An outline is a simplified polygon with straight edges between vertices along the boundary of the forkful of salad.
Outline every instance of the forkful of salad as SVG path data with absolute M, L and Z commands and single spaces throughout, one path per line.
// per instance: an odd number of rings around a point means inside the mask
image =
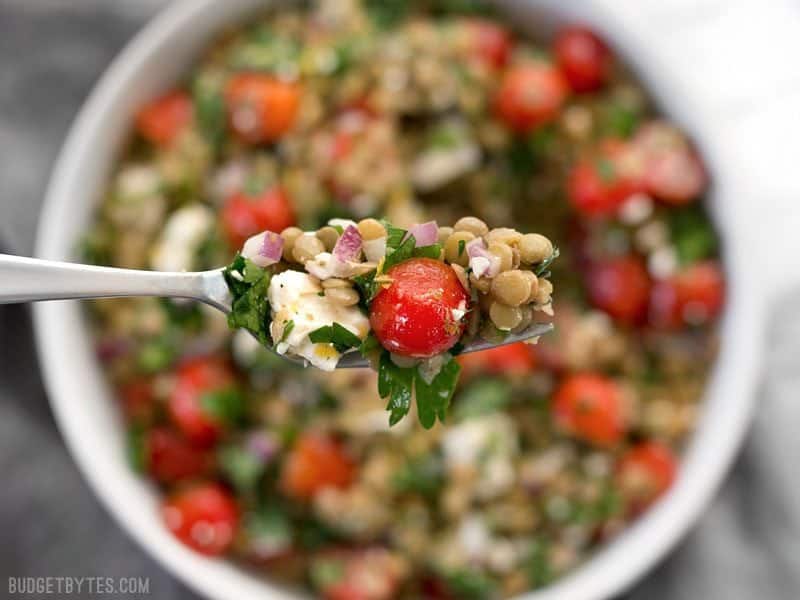
M 553 327 L 536 317 L 553 315 L 549 267 L 559 252 L 545 236 L 503 228 L 491 229 L 476 217 L 463 217 L 451 227 L 441 227 L 433 221 L 402 229 L 386 221 L 334 219 L 317 231 L 304 231 L 292 226 L 280 232 L 265 231 L 248 239 L 231 264 L 222 269 L 191 273 L 170 273 L 107 268 L 0 255 L 0 303 L 63 299 L 134 296 L 184 297 L 204 302 L 226 313 L 230 327 L 247 329 L 259 342 L 287 360 L 325 370 L 370 366 L 377 371 L 380 397 L 388 398 L 391 425 L 409 412 L 412 397 L 416 397 L 419 420 L 427 427 L 444 418 L 461 369 L 452 356 L 521 341 L 533 342 Z

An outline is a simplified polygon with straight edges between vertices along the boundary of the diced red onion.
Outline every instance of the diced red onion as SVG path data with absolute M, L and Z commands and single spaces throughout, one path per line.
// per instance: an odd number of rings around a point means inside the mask
M 355 225 L 349 225 L 343 232 L 334 246 L 332 254 L 338 260 L 343 262 L 354 261 L 358 260 L 362 247 L 362 237 Z
M 284 243 L 282 236 L 275 232 L 267 231 L 264 236 L 263 242 L 259 254 L 270 261 L 276 262 L 280 261 L 282 254 Z
M 499 273 L 500 265 L 500 259 L 488 251 L 484 240 L 479 237 L 465 244 L 467 253 L 470 258 L 469 265 L 476 277 L 494 277 Z
M 436 221 L 430 221 L 425 223 L 412 225 L 408 231 L 408 235 L 414 236 L 415 240 L 415 245 L 418 247 L 430 246 L 438 242 L 438 226 Z
M 242 256 L 250 260 L 258 266 L 263 268 L 280 261 L 282 255 L 284 240 L 279 234 L 270 231 L 266 231 L 253 236 L 246 241 L 241 252 Z
M 387 237 L 383 236 L 372 240 L 367 240 L 363 242 L 363 250 L 367 261 L 377 263 L 386 255 Z

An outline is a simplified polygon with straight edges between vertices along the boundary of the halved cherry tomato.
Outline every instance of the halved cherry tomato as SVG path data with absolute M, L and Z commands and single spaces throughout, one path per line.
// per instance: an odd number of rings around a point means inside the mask
M 635 158 L 624 141 L 613 139 L 608 139 L 602 142 L 596 157 L 579 161 L 572 169 L 568 177 L 567 185 L 569 201 L 578 213 L 587 217 L 612 217 L 630 196 L 643 190 L 643 185 L 636 165 L 632 163 Z
M 296 119 L 300 103 L 300 87 L 296 84 L 279 80 L 267 75 L 255 73 L 243 73 L 231 78 L 226 86 L 225 98 L 230 126 L 242 141 L 252 144 L 258 144 L 276 141 L 291 129 Z
M 383 548 L 368 548 L 357 550 L 342 549 L 325 552 L 312 562 L 312 571 L 335 574 L 339 576 L 328 581 L 323 576 L 321 581 L 315 582 L 325 600 L 388 600 L 395 596 L 400 582 L 400 562 Z
M 223 432 L 225 425 L 220 416 L 211 412 L 204 402 L 206 395 L 235 389 L 236 379 L 229 366 L 221 360 L 213 357 L 202 357 L 187 361 L 178 368 L 175 385 L 168 400 L 168 408 L 171 419 L 189 440 L 196 444 L 205 446 L 214 444 Z
M 161 146 L 168 146 L 185 130 L 189 127 L 193 119 L 193 104 L 189 95 L 182 91 L 173 91 L 151 102 L 143 107 L 136 116 L 136 125 L 138 133 L 151 143 Z
M 169 496 L 162 505 L 162 516 L 167 527 L 179 540 L 199 553 L 211 556 L 223 554 L 231 545 L 239 519 L 239 512 L 233 495 L 220 485 L 212 483 L 202 483 L 179 491 Z
M 505 74 L 495 97 L 495 113 L 509 128 L 518 133 L 526 133 L 556 118 L 568 92 L 567 83 L 559 69 L 551 64 L 543 62 L 532 62 L 527 64 L 511 67 Z
M 469 304 L 469 295 L 459 281 L 453 269 L 442 262 L 427 258 L 413 258 L 393 266 L 386 274 L 393 282 L 377 294 L 370 306 L 370 324 L 380 343 L 390 351 L 399 355 L 422 358 L 434 356 L 451 348 L 459 339 L 464 329 L 463 313 Z M 453 311 L 462 311 L 461 317 Z
M 208 473 L 213 463 L 213 458 L 207 449 L 197 447 L 189 443 L 187 439 L 175 431 L 164 427 L 158 427 L 147 431 L 144 441 L 144 451 L 145 469 L 152 477 L 161 483 L 168 484 L 175 483 L 182 480 L 199 477 Z
M 554 52 L 559 66 L 563 72 L 573 91 L 580 93 L 594 91 L 602 87 L 610 77 L 612 66 L 612 55 L 605 43 L 596 34 L 584 27 L 575 26 L 565 28 L 557 35 L 554 45 Z
M 477 57 L 496 68 L 503 68 L 508 61 L 513 45 L 512 37 L 507 29 L 491 21 L 483 19 L 470 19 L 467 23 L 467 29 L 473 51 Z
M 456 357 L 466 377 L 483 373 L 497 375 L 503 374 L 512 376 L 529 374 L 536 368 L 536 360 L 531 345 L 520 342 L 461 355 Z
M 686 324 L 697 325 L 711 321 L 718 316 L 724 303 L 725 290 L 724 279 L 720 266 L 716 261 L 708 260 L 689 266 L 670 278 L 656 282 L 653 287 L 651 294 L 649 319 L 653 325 L 663 328 L 678 328 Z
M 594 306 L 602 310 L 619 322 L 630 325 L 640 324 L 646 318 L 651 286 L 650 278 L 642 261 L 633 255 L 629 255 L 596 262 L 591 265 L 586 276 L 589 299 Z
M 281 475 L 281 487 L 287 495 L 301 499 L 309 499 L 325 487 L 348 487 L 355 475 L 355 466 L 340 444 L 324 434 L 312 433 L 304 433 L 296 442 L 286 458 Z
M 570 376 L 559 386 L 554 395 L 552 407 L 553 415 L 556 425 L 567 433 L 581 440 L 600 446 L 609 446 L 621 441 L 626 429 L 622 392 L 617 383 L 611 379 L 599 374 L 585 373 Z
M 279 233 L 284 229 L 295 224 L 295 216 L 293 208 L 288 197 L 280 187 L 271 187 L 257 195 L 249 195 L 243 192 L 236 193 L 227 199 L 221 213 L 222 223 L 231 246 L 239 249 L 249 237 L 263 231 L 268 230 Z
M 675 478 L 677 471 L 677 461 L 671 449 L 663 444 L 655 441 L 648 441 L 639 444 L 631 448 L 623 455 L 618 464 L 616 477 L 620 488 L 628 499 L 634 511 L 641 510 L 650 504 L 670 488 Z
M 152 421 L 157 410 L 155 394 L 152 381 L 148 378 L 139 378 L 130 381 L 122 385 L 119 391 L 122 403 L 122 407 L 125 414 L 129 421 L 137 423 L 148 423 Z

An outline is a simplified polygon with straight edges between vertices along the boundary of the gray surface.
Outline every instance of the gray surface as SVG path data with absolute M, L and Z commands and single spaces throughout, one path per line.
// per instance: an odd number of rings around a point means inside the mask
M 797 429 L 800 422 L 800 375 L 797 371 L 797 340 L 800 335 L 800 296 L 785 297 L 776 311 L 776 326 L 770 334 L 770 352 L 757 420 L 735 469 L 717 500 L 687 539 L 658 568 L 635 587 L 627 597 L 633 600 L 792 598 L 800 597 L 800 486 L 796 482 L 800 445 Z M 149 576 L 154 597 L 180 599 L 196 597 L 162 570 L 123 534 L 93 497 L 66 452 L 48 408 L 32 346 L 28 311 L 20 307 L 0 307 L 0 471 L 4 477 L 0 500 L 0 582 L 11 576 L 42 575 Z M 0 245 L 19 253 L 30 253 L 37 211 L 51 166 L 71 120 L 98 75 L 125 42 L 160 4 L 160 0 L 0 0 Z

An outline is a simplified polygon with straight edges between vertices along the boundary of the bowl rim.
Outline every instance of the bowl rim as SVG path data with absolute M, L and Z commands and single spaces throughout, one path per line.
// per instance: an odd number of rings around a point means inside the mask
M 669 493 L 656 506 L 579 567 L 546 588 L 521 595 L 526 600 L 601 599 L 626 589 L 668 552 L 686 532 L 709 503 L 735 457 L 753 413 L 765 322 L 763 300 L 750 293 L 746 285 L 751 259 L 732 242 L 737 231 L 723 231 L 723 257 L 730 289 L 720 337 L 738 341 L 722 345 L 704 394 L 702 419 L 684 454 L 678 480 Z M 100 459 L 85 432 L 91 420 L 74 409 L 75 394 L 88 386 L 94 394 L 104 393 L 104 383 L 87 382 L 61 360 L 66 352 L 87 353 L 86 340 L 75 302 L 51 302 L 34 306 L 35 329 L 39 358 L 54 416 L 71 454 L 90 486 L 119 524 L 172 573 L 201 594 L 214 598 L 287 597 L 281 589 L 231 563 L 199 557 L 170 537 L 155 516 L 128 501 L 135 493 L 144 498 L 152 487 L 137 475 L 115 472 L 116 482 L 105 480 L 110 471 L 101 472 L 96 467 Z M 100 116 L 111 110 L 113 101 L 127 86 L 146 61 L 194 23 L 215 0 L 183 0 L 167 7 L 139 32 L 109 66 L 80 111 L 58 156 L 40 216 L 35 255 L 45 258 L 69 260 L 74 241 L 59 235 L 60 225 L 76 202 L 69 192 L 76 187 L 75 175 L 87 159 L 87 144 L 95 135 Z M 613 22 L 613 3 L 600 1 L 586 3 Z M 614 39 L 623 50 L 634 42 L 617 34 Z M 643 55 L 642 61 L 657 64 L 654 58 Z M 714 155 L 705 154 L 714 167 Z M 555 0 L 549 10 L 559 11 Z M 655 87 L 645 79 L 649 90 Z

